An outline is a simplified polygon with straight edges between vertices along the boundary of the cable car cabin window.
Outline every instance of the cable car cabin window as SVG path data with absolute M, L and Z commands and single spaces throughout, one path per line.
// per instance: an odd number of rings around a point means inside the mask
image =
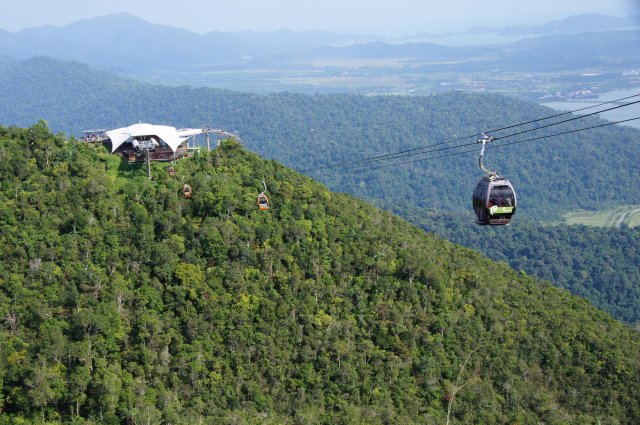
M 491 190 L 489 198 L 489 209 L 493 206 L 502 207 L 510 207 L 514 206 L 514 199 L 513 192 L 509 186 L 504 185 L 500 186 L 494 186 Z

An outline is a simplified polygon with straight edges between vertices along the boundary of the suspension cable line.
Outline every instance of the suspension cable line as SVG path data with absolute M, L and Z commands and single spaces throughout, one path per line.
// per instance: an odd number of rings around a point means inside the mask
M 581 115 L 564 120 L 539 127 L 532 129 L 522 131 L 504 136 L 498 136 L 493 139 L 496 140 L 507 138 L 526 133 L 542 129 L 561 124 L 583 118 L 599 114 L 600 113 L 605 112 L 639 103 L 640 103 L 640 99 L 636 101 L 630 102 L 625 104 L 616 106 L 602 110 L 583 115 Z
M 331 168 L 344 168 L 376 162 L 392 160 L 430 153 L 476 145 L 476 141 L 469 143 L 431 149 L 426 148 L 443 145 L 445 143 L 438 143 L 430 146 L 403 152 L 403 153 L 390 154 L 379 157 L 375 157 L 367 160 L 363 160 L 350 163 L 346 163 L 341 166 L 337 165 Z M 605 109 L 586 115 L 582 115 L 565 120 L 532 129 L 519 132 L 503 136 L 495 137 L 492 140 L 500 140 L 549 127 L 583 118 L 600 113 L 626 106 L 636 103 L 640 103 L 640 100 L 634 102 Z M 370 167 L 366 169 L 377 169 L 374 167 Z
M 615 103 L 632 98 L 640 96 L 640 93 L 636 94 L 605 102 L 581 108 L 552 115 L 544 118 L 536 119 L 525 122 L 504 127 L 497 129 L 487 131 L 486 133 L 496 132 L 512 128 L 534 123 L 540 121 L 546 120 L 547 119 L 554 118 L 578 112 L 589 109 L 606 105 L 611 103 Z M 626 104 L 621 106 L 628 106 Z M 603 111 L 599 111 L 599 113 Z
M 339 168 L 361 165 L 372 162 L 394 159 L 448 149 L 455 149 L 461 147 L 474 145 L 476 143 L 471 143 L 445 148 L 426 150 L 426 149 L 480 136 L 484 133 L 492 133 L 533 123 L 570 114 L 577 112 L 618 102 L 640 96 L 640 93 L 634 95 L 628 96 L 594 105 L 560 113 L 541 118 L 507 126 L 450 140 L 392 153 L 341 163 L 331 164 L 304 171 L 302 172 L 308 172 L 326 169 Z M 582 115 L 565 120 L 528 130 L 504 136 L 495 137 L 495 140 L 503 139 L 528 132 L 534 131 L 586 117 L 638 103 L 640 103 L 640 100 L 638 100 L 584 115 Z
M 329 176 L 337 174 L 335 173 L 343 174 L 347 172 L 357 173 L 376 170 L 384 168 L 393 167 L 431 160 L 471 153 L 477 153 L 477 148 L 474 148 L 431 157 L 417 159 L 406 161 L 380 165 L 376 166 L 353 170 L 337 170 L 331 173 L 324 173 L 320 176 Z M 584 131 L 623 123 L 640 119 L 640 115 L 638 117 L 606 123 L 580 129 L 576 129 L 558 133 L 526 139 L 491 145 L 490 148 L 497 148 L 521 143 L 534 141 Z M 453 149 L 465 147 L 478 144 L 474 142 L 472 143 L 466 144 L 448 148 L 445 149 Z M 426 153 L 430 153 L 434 151 L 423 152 Z

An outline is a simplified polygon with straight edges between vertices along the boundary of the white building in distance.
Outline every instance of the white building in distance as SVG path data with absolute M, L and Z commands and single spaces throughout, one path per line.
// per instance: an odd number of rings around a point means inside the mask
M 205 129 L 181 129 L 177 130 L 175 127 L 160 125 L 155 125 L 144 123 L 140 123 L 126 127 L 110 130 L 106 132 L 108 137 L 111 142 L 111 152 L 113 153 L 117 151 L 130 161 L 142 160 L 141 153 L 148 151 L 151 160 L 168 160 L 175 159 L 185 154 L 187 150 L 186 142 L 191 137 L 205 132 Z

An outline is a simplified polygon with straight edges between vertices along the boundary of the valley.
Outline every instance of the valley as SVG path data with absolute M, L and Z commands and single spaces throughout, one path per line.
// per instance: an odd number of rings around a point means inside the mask
M 632 228 L 640 225 L 640 205 L 623 205 L 609 210 L 601 211 L 576 211 L 567 213 L 564 217 L 564 223 L 571 225 L 578 224 L 601 227 L 618 227 L 625 226 Z
M 296 59 L 291 63 L 273 64 L 269 66 L 218 68 L 211 66 L 192 67 L 188 69 L 161 70 L 147 72 L 143 75 L 131 74 L 134 78 L 160 84 L 201 86 L 228 89 L 246 92 L 269 93 L 286 91 L 309 94 L 322 93 L 346 93 L 372 95 L 425 95 L 455 90 L 470 92 L 489 92 L 516 96 L 560 108 L 565 105 L 559 102 L 577 102 L 584 100 L 595 100 L 610 92 L 640 90 L 640 62 L 633 60 L 627 65 L 576 68 L 571 70 L 533 69 L 512 68 L 501 63 L 501 53 L 495 52 L 491 56 L 436 60 L 416 57 L 347 57 Z

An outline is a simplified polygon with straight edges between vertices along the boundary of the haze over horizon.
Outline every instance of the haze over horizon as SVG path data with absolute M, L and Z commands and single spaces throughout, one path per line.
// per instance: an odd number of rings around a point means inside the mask
M 248 30 L 259 31 L 272 31 L 280 29 L 303 30 L 316 30 L 345 33 L 378 34 L 391 36 L 421 32 L 440 33 L 461 31 L 474 26 L 496 27 L 514 25 L 535 25 L 580 14 L 594 13 L 617 17 L 640 14 L 640 3 L 636 0 L 613 0 L 606 2 L 585 2 L 581 0 L 541 0 L 532 4 L 521 2 L 515 9 L 511 0 L 495 0 L 480 6 L 472 0 L 453 0 L 445 3 L 427 4 L 416 0 L 374 1 L 354 0 L 346 4 L 334 0 L 301 2 L 292 0 L 277 0 L 267 3 L 251 0 L 239 0 L 235 2 L 210 2 L 203 0 L 184 0 L 178 3 L 146 0 L 120 0 L 89 2 L 78 0 L 61 0 L 57 2 L 42 0 L 25 0 L 8 4 L 0 17 L 0 29 L 13 32 L 28 28 L 46 25 L 63 26 L 77 21 L 119 13 L 128 13 L 153 23 L 181 28 L 198 33 L 217 31 L 227 32 Z

